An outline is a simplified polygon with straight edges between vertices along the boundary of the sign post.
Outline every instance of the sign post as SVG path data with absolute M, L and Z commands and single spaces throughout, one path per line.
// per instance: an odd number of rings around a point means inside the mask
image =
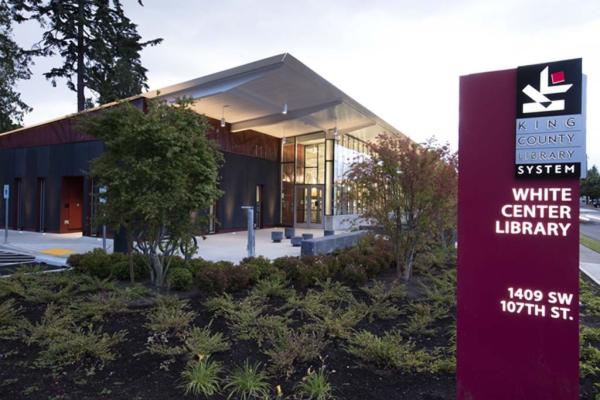
M 575 400 L 579 398 L 579 176 L 585 172 L 585 100 L 581 72 L 581 59 L 464 76 L 460 80 L 459 164 L 457 314 L 457 400 L 537 400 L 548 399 Z
M 99 196 L 99 203 L 102 204 L 106 204 L 107 201 L 106 196 L 107 189 L 106 186 L 102 186 L 98 188 Z M 107 230 L 106 229 L 106 224 L 102 224 L 102 241 L 103 249 L 106 253 L 107 248 L 106 241 Z
M 9 208 L 10 186 L 9 184 L 5 184 L 3 188 L 3 196 L 5 207 L 5 227 L 4 244 L 8 243 L 8 228 Z

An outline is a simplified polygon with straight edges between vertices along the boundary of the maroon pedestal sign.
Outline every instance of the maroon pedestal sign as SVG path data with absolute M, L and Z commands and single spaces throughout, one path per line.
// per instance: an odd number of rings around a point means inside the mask
M 463 76 L 460 81 L 458 251 L 457 364 L 457 399 L 462 400 L 577 400 L 579 395 L 578 339 L 579 190 L 579 177 L 554 177 L 519 179 L 515 172 L 515 134 L 517 114 L 517 69 Z M 565 77 L 555 73 L 551 75 L 558 85 Z

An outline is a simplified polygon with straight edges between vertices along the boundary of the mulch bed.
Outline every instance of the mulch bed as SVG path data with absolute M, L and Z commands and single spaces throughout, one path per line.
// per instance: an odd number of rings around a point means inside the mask
M 159 368 L 166 358 L 146 352 L 146 345 L 149 333 L 144 325 L 149 307 L 137 307 L 129 312 L 109 315 L 101 325 L 106 332 L 128 331 L 125 340 L 114 349 L 118 358 L 88 377 L 84 370 L 76 366 L 68 368 L 57 376 L 47 369 L 34 368 L 32 364 L 40 349 L 35 346 L 28 346 L 17 340 L 0 340 L 0 398 L 11 399 L 77 399 L 172 399 L 195 398 L 183 394 L 180 375 L 187 362 L 181 356 L 165 368 Z M 404 374 L 394 370 L 381 370 L 362 363 L 343 349 L 343 341 L 335 340 L 329 344 L 324 352 L 324 363 L 330 373 L 329 378 L 336 399 L 355 400 L 384 399 L 429 400 L 455 399 L 455 376 L 451 374 Z M 243 364 L 244 360 L 260 361 L 264 367 L 269 361 L 253 341 L 235 341 L 230 352 L 214 355 L 215 359 L 223 363 L 226 371 Z M 200 326 L 206 325 L 213 317 L 201 303 L 206 299 L 200 294 L 190 298 L 191 307 L 198 315 L 193 324 Z M 269 380 L 272 385 L 281 385 L 285 394 L 291 394 L 294 387 L 306 373 L 306 368 L 311 364 L 306 364 L 287 380 L 282 378 Z M 395 320 L 369 322 L 364 320 L 356 327 L 379 334 L 402 322 L 402 316 Z M 46 305 L 18 302 L 24 309 L 24 316 L 32 322 L 39 321 Z M 220 331 L 232 337 L 223 318 L 215 318 L 212 327 L 212 331 Z M 441 345 L 435 336 L 419 344 L 432 346 Z M 410 296 L 418 296 L 419 288 L 414 283 L 409 289 Z M 436 328 L 446 329 L 452 321 L 441 321 Z M 226 396 L 218 395 L 210 399 L 225 399 Z M 356 290 L 356 298 L 362 295 Z M 591 386 L 588 381 L 584 385 Z

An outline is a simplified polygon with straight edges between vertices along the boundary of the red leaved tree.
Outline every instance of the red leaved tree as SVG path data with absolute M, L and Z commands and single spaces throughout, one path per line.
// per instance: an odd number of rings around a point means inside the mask
M 357 189 L 352 192 L 360 194 L 363 211 L 361 216 L 376 225 L 393 244 L 398 274 L 406 280 L 410 279 L 417 253 L 436 242 L 445 247 L 453 244 L 456 221 L 457 155 L 446 145 L 440 145 L 433 139 L 420 145 L 401 135 L 381 134 L 376 142 L 370 146 L 371 156 L 354 163 L 346 177 L 346 184 L 352 185 Z

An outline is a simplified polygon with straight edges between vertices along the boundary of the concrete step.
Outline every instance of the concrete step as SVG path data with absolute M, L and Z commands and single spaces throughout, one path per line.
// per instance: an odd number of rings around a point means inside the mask
M 0 251 L 0 266 L 5 266 L 23 264 L 29 264 L 35 262 L 35 257 L 30 255 L 11 252 L 4 251 Z

